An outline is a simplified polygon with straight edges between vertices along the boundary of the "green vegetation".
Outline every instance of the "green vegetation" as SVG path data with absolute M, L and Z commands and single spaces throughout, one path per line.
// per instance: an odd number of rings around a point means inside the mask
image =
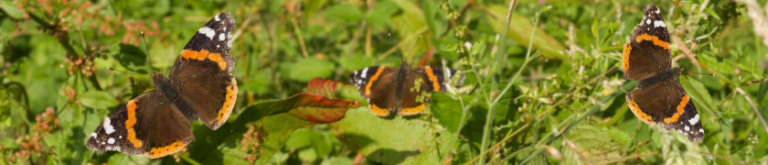
M 650 1 L 567 1 L 527 0 L 514 3 L 504 0 L 257 0 L 253 1 L 45 0 L 0 0 L 0 148 L 0 164 L 126 164 L 130 163 L 237 164 L 527 164 L 756 164 L 768 162 L 768 126 L 765 121 L 768 116 L 768 3 L 764 0 L 694 0 L 654 1 L 664 17 L 671 39 L 672 67 L 686 69 L 678 81 L 690 95 L 699 112 L 706 133 L 703 142 L 692 143 L 683 135 L 656 125 L 643 124 L 628 108 L 624 94 L 636 88 L 638 81 L 625 80 L 621 70 L 622 50 Z M 217 130 L 211 130 L 199 121 L 191 122 L 195 140 L 182 151 L 157 159 L 111 151 L 99 154 L 86 148 L 87 138 L 106 116 L 133 98 L 154 88 L 149 72 L 167 73 L 184 46 L 203 24 L 218 13 L 230 11 L 238 24 L 231 54 L 237 63 L 232 74 L 238 81 L 238 99 L 229 121 Z M 463 71 L 467 78 L 463 86 L 449 92 L 428 94 L 428 111 L 418 116 L 381 118 L 369 112 L 367 103 L 346 79 L 351 72 L 370 66 L 397 66 L 404 57 L 411 66 L 444 66 Z M 108 71 L 108 67 L 129 72 Z

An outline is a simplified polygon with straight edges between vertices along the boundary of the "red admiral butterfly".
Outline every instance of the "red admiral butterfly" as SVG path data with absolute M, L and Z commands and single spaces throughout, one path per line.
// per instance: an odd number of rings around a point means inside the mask
M 704 134 L 699 115 L 690 97 L 676 80 L 682 72 L 682 68 L 671 68 L 671 55 L 669 34 L 659 8 L 652 3 L 644 10 L 643 21 L 634 29 L 631 40 L 624 45 L 622 67 L 626 79 L 640 81 L 637 89 L 626 95 L 627 104 L 631 110 L 639 119 L 648 124 L 660 124 L 667 130 L 674 128 L 680 133 L 686 135 L 691 142 L 702 141 Z
M 157 158 L 177 152 L 183 148 L 195 139 L 189 121 L 201 120 L 205 125 L 214 130 L 220 127 L 228 118 L 234 106 L 237 96 L 237 82 L 231 74 L 235 64 L 234 58 L 228 54 L 232 44 L 232 37 L 231 32 L 235 30 L 236 23 L 229 12 L 224 12 L 215 16 L 202 27 L 190 40 L 179 55 L 167 78 L 159 73 L 150 73 L 156 88 L 139 96 L 109 115 L 96 129 L 90 136 L 87 142 L 87 148 L 102 153 L 108 150 L 114 150 L 129 154 L 143 154 L 151 158 Z
M 417 98 L 422 92 L 436 91 L 443 92 L 447 90 L 447 86 L 451 84 L 452 77 L 459 74 L 459 71 L 446 68 L 446 72 L 440 67 L 423 66 L 409 69 L 407 64 L 404 59 L 399 68 L 379 66 L 368 67 L 354 72 L 349 77 L 349 81 L 357 87 L 361 95 L 367 99 L 369 109 L 375 114 L 379 116 L 386 117 L 393 113 L 397 113 L 406 116 L 420 114 L 424 110 L 425 104 Z M 455 86 L 457 87 L 461 85 L 466 77 L 462 74 Z

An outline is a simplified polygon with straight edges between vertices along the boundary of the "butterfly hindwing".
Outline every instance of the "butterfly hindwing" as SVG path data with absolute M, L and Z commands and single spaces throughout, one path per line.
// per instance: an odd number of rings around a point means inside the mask
M 171 102 L 161 96 L 159 92 L 153 90 L 142 95 L 132 100 L 108 116 L 96 129 L 90 136 L 87 142 L 87 147 L 100 153 L 110 150 L 114 150 L 130 154 L 143 154 L 152 158 L 162 157 L 177 151 L 181 149 L 194 139 L 189 122 L 184 115 L 181 114 Z
M 649 124 L 660 124 L 667 130 L 674 128 L 680 133 L 687 136 L 690 141 L 701 141 L 704 135 L 704 131 L 700 122 L 700 118 L 691 98 L 679 84 L 679 83 L 671 79 L 636 89 L 626 95 L 627 101 L 632 112 L 643 121 Z
M 464 74 L 459 74 L 459 71 L 451 69 L 431 66 L 420 67 L 412 68 L 408 71 L 406 79 L 402 82 L 403 84 L 402 93 L 399 101 L 398 108 L 399 113 L 403 115 L 414 115 L 422 113 L 425 107 L 426 98 L 420 97 L 424 92 L 446 92 L 448 88 L 452 83 L 456 88 L 462 85 L 465 78 Z M 452 82 L 455 75 L 461 75 L 457 82 Z
M 353 72 L 348 79 L 356 86 L 362 97 L 368 101 L 368 107 L 373 113 L 379 116 L 389 116 L 394 110 L 396 102 L 394 97 L 388 97 L 395 95 L 396 81 L 398 71 L 396 68 L 380 66 L 372 66 L 374 67 L 369 67 Z

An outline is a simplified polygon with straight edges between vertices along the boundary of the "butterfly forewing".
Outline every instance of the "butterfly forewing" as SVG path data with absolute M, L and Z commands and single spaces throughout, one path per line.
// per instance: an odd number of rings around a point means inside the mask
M 172 69 L 170 77 L 179 87 L 180 99 L 175 100 L 180 110 L 191 120 L 201 120 L 210 128 L 215 130 L 223 124 L 230 115 L 237 97 L 238 90 L 236 81 L 231 73 L 235 63 L 234 58 L 229 55 L 233 38 L 231 34 L 235 29 L 236 24 L 229 12 L 225 12 L 219 14 L 206 23 L 190 40 L 181 53 Z
M 641 80 L 653 76 L 657 73 L 667 71 L 671 66 L 671 58 L 670 41 L 668 31 L 660 10 L 657 6 L 651 4 L 644 11 L 642 20 L 633 31 L 629 42 L 624 46 L 623 63 L 623 70 L 627 79 L 636 80 Z

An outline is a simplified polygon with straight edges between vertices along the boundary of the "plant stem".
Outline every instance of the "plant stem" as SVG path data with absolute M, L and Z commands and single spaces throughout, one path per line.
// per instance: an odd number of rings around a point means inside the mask
M 297 37 L 299 43 L 302 51 L 302 56 L 303 54 L 304 58 L 308 58 L 308 53 L 304 42 L 300 28 L 297 22 L 295 17 L 292 17 L 290 20 L 294 27 L 294 32 Z
M 504 27 L 501 34 L 499 44 L 499 50 L 495 58 L 495 62 L 492 67 L 492 75 L 496 72 L 500 72 L 501 62 L 502 57 L 505 51 L 505 43 L 509 29 L 511 16 L 515 6 L 516 0 L 512 0 L 509 5 L 507 15 L 504 21 L 505 26 Z M 493 101 L 493 92 L 490 92 L 488 98 L 489 110 L 487 114 L 486 121 L 483 132 L 481 144 L 480 148 L 482 153 L 487 152 L 487 148 L 493 122 L 493 118 L 497 107 L 495 101 Z M 480 158 L 480 164 L 485 164 L 485 154 L 481 154 L 479 158 Z M 529 61 L 530 52 L 531 44 L 529 44 L 528 51 L 526 57 L 526 61 Z M 497 81 L 493 81 L 492 84 L 491 90 L 495 90 Z M 498 99 L 502 97 L 504 92 L 502 92 L 501 95 L 497 95 Z M 525 64 L 520 68 L 525 67 Z M 534 34 L 533 30 L 531 34 Z M 510 85 L 513 82 L 509 82 Z M 505 92 L 508 88 L 504 90 Z M 494 78 L 496 77 L 492 76 Z

